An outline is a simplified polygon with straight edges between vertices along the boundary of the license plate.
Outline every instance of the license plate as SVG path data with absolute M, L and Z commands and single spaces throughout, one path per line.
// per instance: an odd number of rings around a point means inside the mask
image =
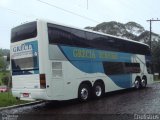
M 23 97 L 29 97 L 29 93 L 23 93 Z

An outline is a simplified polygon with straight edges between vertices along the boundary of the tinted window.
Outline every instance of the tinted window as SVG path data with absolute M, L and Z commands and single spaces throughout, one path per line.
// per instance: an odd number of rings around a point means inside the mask
M 150 55 L 150 51 L 148 46 L 138 43 L 130 42 L 131 41 L 126 41 L 125 43 L 124 41 L 125 47 L 125 51 L 131 53 L 139 54 L 146 55 Z
M 125 73 L 140 73 L 140 64 L 138 63 L 124 63 L 125 65 L 124 64 L 124 69 Z
M 75 29 L 71 29 L 72 39 L 74 42 L 74 46 L 83 47 L 90 47 L 90 43 L 86 38 L 85 32 L 80 30 Z
M 37 68 L 38 66 L 37 57 L 30 57 L 28 58 L 14 59 L 11 60 L 12 64 L 12 68 L 13 72 L 18 70 L 33 69 Z
M 57 43 L 62 44 L 73 44 L 71 40 L 72 38 L 71 33 L 71 29 L 70 28 L 58 26 L 59 25 L 48 24 L 48 29 L 49 43 L 52 44 L 59 44 Z
M 138 54 L 146 55 L 150 55 L 150 51 L 148 46 L 141 44 L 129 41 L 126 41 L 119 38 L 109 37 L 111 36 L 106 36 L 94 33 L 88 32 L 86 32 L 87 40 L 88 40 L 92 41 L 90 43 L 90 47 L 99 49 L 112 51 L 123 52 Z
M 106 75 L 121 74 L 125 73 L 124 72 L 123 67 L 124 69 L 124 64 L 121 62 L 104 62 L 103 64 L 104 70 Z
M 11 34 L 11 42 L 15 42 L 27 39 L 36 37 L 37 35 L 37 23 L 35 22 L 30 22 L 32 23 L 28 23 L 17 27 L 12 29 Z
M 122 74 L 136 73 L 140 73 L 140 64 L 138 63 L 132 63 L 118 62 L 103 62 L 103 65 L 106 76 L 107 75 Z
M 89 47 L 88 42 L 86 40 L 85 36 L 85 32 L 80 30 L 75 29 L 62 26 L 52 24 L 48 24 L 48 29 L 49 43 L 52 44 L 60 44 L 74 46 L 85 47 Z
M 108 41 L 106 37 L 98 34 L 87 32 L 86 33 L 87 41 L 88 39 L 90 43 L 90 47 L 105 50 L 103 49 L 107 50 L 105 49 L 110 50 L 111 48 L 112 47 L 108 46 Z
M 149 48 L 148 46 L 133 42 L 129 41 L 126 41 L 122 39 L 108 36 L 103 35 L 94 33 L 71 28 L 58 25 L 48 23 L 48 27 L 49 43 L 52 44 L 60 44 L 72 46 L 89 48 L 93 48 L 103 50 L 115 51 L 119 52 L 123 52 L 139 54 L 146 55 L 150 55 Z

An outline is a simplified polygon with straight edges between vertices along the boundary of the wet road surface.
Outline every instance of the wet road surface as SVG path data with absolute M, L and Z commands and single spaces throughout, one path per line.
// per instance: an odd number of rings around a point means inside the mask
M 102 98 L 98 100 L 91 100 L 87 102 L 83 103 L 78 102 L 77 100 L 73 100 L 60 102 L 47 102 L 31 106 L 24 107 L 7 110 L 0 111 L 1 114 L 18 114 L 26 116 L 22 118 L 27 119 L 27 117 L 31 120 L 31 119 L 35 119 L 34 117 L 38 118 L 37 120 L 42 118 L 45 116 L 43 115 L 50 117 L 54 115 L 81 115 L 78 117 L 83 117 L 83 115 L 111 115 L 115 114 L 126 115 L 132 115 L 133 118 L 133 114 L 159 114 L 160 112 L 160 83 L 155 83 L 153 84 L 148 86 L 147 88 L 138 90 L 132 89 L 125 90 L 108 93 Z

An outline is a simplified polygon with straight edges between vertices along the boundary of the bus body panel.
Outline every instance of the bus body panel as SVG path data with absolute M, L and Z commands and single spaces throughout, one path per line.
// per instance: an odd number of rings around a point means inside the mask
M 12 88 L 12 95 L 18 98 L 25 100 L 25 99 L 28 100 L 39 100 L 46 99 L 46 100 L 50 98 L 48 97 L 45 90 L 41 89 L 16 89 Z M 26 97 L 22 95 L 27 93 L 28 94 L 30 95 Z
M 36 75 L 24 75 L 14 76 L 13 75 L 12 80 L 13 84 L 12 82 L 12 88 L 17 89 L 33 89 L 40 88 L 39 79 L 39 74 L 34 74 Z

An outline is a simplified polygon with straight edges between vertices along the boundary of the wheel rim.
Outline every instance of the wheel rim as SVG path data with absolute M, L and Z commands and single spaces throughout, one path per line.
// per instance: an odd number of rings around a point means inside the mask
M 138 80 L 136 80 L 135 83 L 135 87 L 138 89 L 140 85 Z
M 142 87 L 145 87 L 146 86 L 146 82 L 143 78 L 141 82 Z
M 97 97 L 101 96 L 102 92 L 102 90 L 101 86 L 96 86 L 95 90 L 95 94 Z
M 85 100 L 88 98 L 88 90 L 85 88 L 84 87 L 81 91 L 81 97 L 84 101 Z

